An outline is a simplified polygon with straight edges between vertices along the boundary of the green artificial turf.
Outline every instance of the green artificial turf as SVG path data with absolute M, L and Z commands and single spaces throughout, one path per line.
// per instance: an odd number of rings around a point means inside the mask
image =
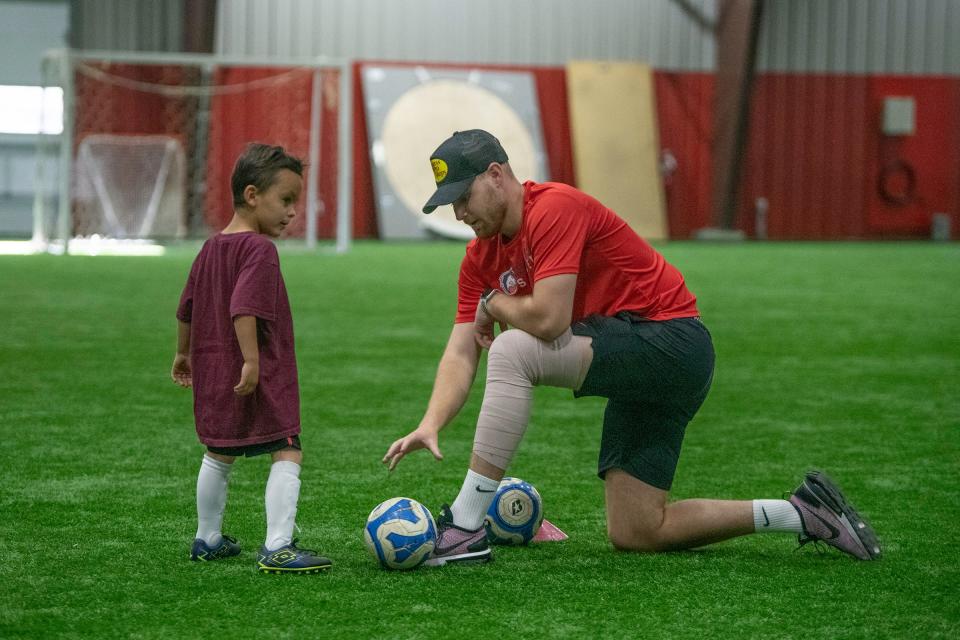
M 186 560 L 195 528 L 194 488 L 202 452 L 193 429 L 191 396 L 168 378 L 175 344 L 174 310 L 196 246 L 182 247 L 158 258 L 0 257 L 0 421 L 3 455 L 0 495 L 0 637 L 275 638 L 960 638 L 960 493 L 960 247 L 955 244 L 667 244 L 660 248 L 684 273 L 714 338 L 719 359 L 711 395 L 688 430 L 672 497 L 778 498 L 795 487 L 808 467 L 826 468 L 879 532 L 886 556 L 868 564 L 796 544 L 789 535 L 750 536 L 693 552 L 647 555 L 617 554 L 606 540 L 602 482 L 594 476 L 603 400 L 572 400 L 568 391 L 538 388 L 531 424 L 509 474 L 532 481 L 544 497 L 546 516 L 571 536 L 566 542 L 495 550 L 495 563 L 394 573 L 379 569 L 363 547 L 361 529 L 371 508 L 389 496 L 412 496 L 434 509 L 455 497 L 466 468 L 483 385 L 478 384 L 458 419 L 441 435 L 442 463 L 421 452 L 406 458 L 390 476 L 379 461 L 389 443 L 414 428 L 423 413 L 454 311 L 457 267 L 461 245 L 358 243 L 348 255 L 284 248 L 281 260 L 294 313 L 300 374 L 305 455 L 299 516 L 302 545 L 319 549 L 336 562 L 328 576 L 259 576 L 253 560 L 264 534 L 263 495 L 269 459 L 239 460 L 232 474 L 224 528 L 245 547 L 240 557 L 207 565 Z

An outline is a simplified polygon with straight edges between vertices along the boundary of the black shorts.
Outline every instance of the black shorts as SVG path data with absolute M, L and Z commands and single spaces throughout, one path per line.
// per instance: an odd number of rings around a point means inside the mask
M 294 448 L 298 450 L 302 449 L 299 435 L 295 435 L 268 442 L 232 447 L 225 447 L 207 446 L 208 451 L 221 455 L 239 457 L 252 457 L 281 450 L 287 448 Z
M 572 333 L 593 338 L 593 360 L 583 384 L 574 396 L 599 396 L 607 398 L 599 457 L 598 474 L 602 479 L 610 468 L 618 468 L 655 487 L 666 490 L 671 487 L 686 427 L 705 399 L 711 385 L 714 366 L 714 351 L 710 334 L 698 318 L 686 318 L 663 321 L 648 321 L 622 312 L 615 317 L 591 316 L 572 325 Z

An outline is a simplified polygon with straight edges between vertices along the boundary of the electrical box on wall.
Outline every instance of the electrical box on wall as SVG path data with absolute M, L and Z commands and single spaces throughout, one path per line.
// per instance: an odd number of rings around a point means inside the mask
M 884 135 L 896 136 L 913 135 L 915 131 L 915 99 L 911 96 L 889 96 L 884 98 L 882 121 L 882 131 Z

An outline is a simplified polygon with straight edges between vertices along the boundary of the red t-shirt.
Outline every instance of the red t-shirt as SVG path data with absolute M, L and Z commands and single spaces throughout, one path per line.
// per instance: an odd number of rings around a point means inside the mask
M 610 316 L 625 310 L 654 321 L 699 316 L 695 298 L 685 285 L 682 275 L 618 216 L 595 199 L 566 184 L 525 182 L 522 227 L 509 242 L 500 235 L 491 238 L 471 240 L 460 269 L 456 323 L 473 322 L 480 295 L 487 287 L 496 288 L 509 295 L 530 295 L 537 280 L 561 274 L 578 274 L 571 323 L 593 314 Z
M 194 262 L 177 311 L 177 319 L 191 324 L 191 353 L 196 429 L 201 442 L 211 446 L 232 447 L 272 441 L 300 433 L 299 395 L 292 318 L 275 245 L 266 237 L 253 232 L 215 235 L 206 241 Z M 259 382 L 254 393 L 240 398 L 232 388 L 239 382 L 243 359 L 233 322 L 235 316 L 256 316 L 259 348 Z

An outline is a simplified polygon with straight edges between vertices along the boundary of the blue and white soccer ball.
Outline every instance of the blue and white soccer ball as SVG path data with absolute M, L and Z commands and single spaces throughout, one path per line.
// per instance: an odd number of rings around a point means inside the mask
M 425 561 L 433 551 L 436 541 L 436 527 L 433 517 L 427 508 L 413 499 L 398 496 L 385 501 L 376 506 L 369 515 L 364 530 L 364 536 L 367 549 L 384 568 L 405 570 L 415 568 Z
M 539 530 L 543 520 L 543 508 L 541 496 L 531 484 L 518 478 L 506 477 L 501 481 L 496 494 L 484 520 L 488 542 L 493 544 L 510 545 L 521 545 L 529 543 Z

